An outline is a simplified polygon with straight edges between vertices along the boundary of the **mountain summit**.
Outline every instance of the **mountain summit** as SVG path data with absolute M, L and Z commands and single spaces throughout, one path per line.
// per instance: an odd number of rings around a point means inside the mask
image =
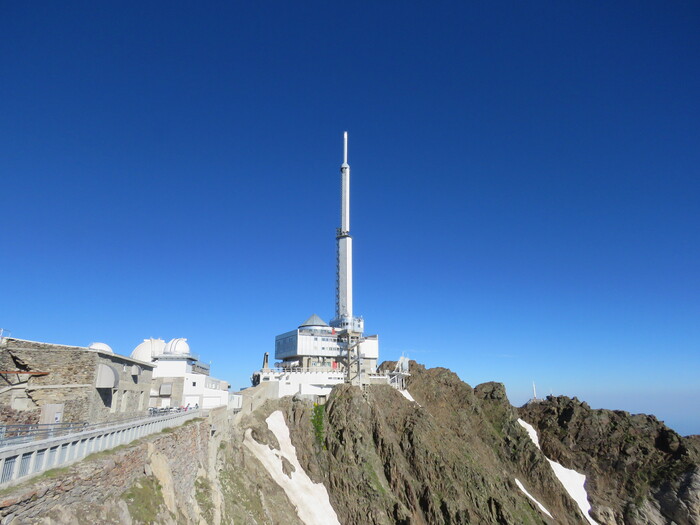
M 38 478 L 27 486 L 5 490 L 0 504 L 0 517 L 3 524 L 167 523 L 353 525 L 382 524 L 430 524 L 691 525 L 700 523 L 700 444 L 697 436 L 681 437 L 652 416 L 594 409 L 574 398 L 552 397 L 517 408 L 509 403 L 502 383 L 485 383 L 472 388 L 446 368 L 428 369 L 411 361 L 406 392 L 384 385 L 337 385 L 325 405 L 317 405 L 298 396 L 266 401 L 255 399 L 260 387 L 248 390 L 243 412 L 234 415 L 221 408 L 204 419 L 103 456 L 103 452 L 59 473 Z

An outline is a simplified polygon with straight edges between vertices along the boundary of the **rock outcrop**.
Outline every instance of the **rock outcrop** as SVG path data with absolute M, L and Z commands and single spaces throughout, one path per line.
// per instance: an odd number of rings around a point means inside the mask
M 588 476 L 587 486 L 593 509 L 593 515 L 603 525 L 667 524 L 688 525 L 700 523 L 700 436 L 682 437 L 652 416 L 640 414 L 634 415 L 621 411 L 593 410 L 585 402 L 560 396 L 529 404 L 519 409 L 520 416 L 537 428 L 543 452 L 549 457 Z
M 308 435 L 312 417 L 301 403 L 292 404 L 288 413 L 297 449 L 307 470 L 329 488 L 331 500 L 342 524 L 431 523 L 461 523 L 504 524 L 549 523 L 576 524 L 585 522 L 576 507 L 563 491 L 542 454 L 534 446 L 517 422 L 517 412 L 508 402 L 502 385 L 491 383 L 472 389 L 446 368 L 427 370 L 413 363 L 408 388 L 418 403 L 412 403 L 389 386 L 373 386 L 364 390 L 346 385 L 338 386 L 325 407 L 322 437 Z M 549 519 L 516 485 L 515 478 L 523 482 L 530 493 L 548 509 L 556 519 Z
M 653 417 L 590 409 L 586 404 L 566 398 L 554 398 L 518 409 L 509 404 L 503 385 L 489 382 L 472 388 L 446 368 L 428 369 L 411 361 L 407 388 L 415 402 L 385 384 L 361 388 L 340 384 L 322 407 L 304 399 L 288 398 L 260 403 L 243 416 L 220 411 L 204 420 L 94 458 L 2 493 L 0 512 L 3 525 L 91 523 L 135 524 L 146 523 L 247 524 L 302 524 L 339 522 L 346 525 L 397 524 L 550 524 L 577 525 L 698 524 L 700 485 L 697 439 L 680 437 Z M 567 467 L 578 481 L 586 477 L 585 490 L 580 486 L 589 516 L 560 474 Z

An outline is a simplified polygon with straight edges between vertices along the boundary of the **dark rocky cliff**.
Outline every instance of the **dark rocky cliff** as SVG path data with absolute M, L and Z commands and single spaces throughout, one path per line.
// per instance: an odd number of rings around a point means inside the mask
M 674 522 L 679 525 L 700 524 L 700 436 L 681 437 L 653 416 L 608 410 L 593 410 L 584 402 L 562 396 L 548 398 L 541 402 L 529 404 L 519 409 L 519 413 L 538 430 L 542 449 L 547 456 L 588 476 L 587 487 L 594 509 L 593 515 L 601 524 L 664 524 Z
M 449 370 L 439 368 L 428 370 L 413 363 L 408 388 L 420 405 L 410 402 L 390 386 L 373 386 L 364 391 L 345 385 L 337 387 L 325 408 L 322 432 L 314 438 L 305 430 L 312 427 L 310 412 L 303 403 L 292 403 L 288 411 L 294 444 L 308 472 L 328 487 L 332 504 L 343 524 L 427 523 L 463 523 L 504 524 L 555 523 L 541 513 L 514 484 L 515 477 L 563 524 L 585 523 L 577 508 L 560 487 L 545 459 L 517 423 L 517 411 L 508 403 L 502 384 L 490 383 L 472 389 Z

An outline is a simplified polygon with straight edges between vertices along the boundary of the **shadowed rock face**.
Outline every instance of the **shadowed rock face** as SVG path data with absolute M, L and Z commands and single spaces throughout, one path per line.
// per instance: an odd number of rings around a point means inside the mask
M 564 492 L 543 455 L 532 443 L 517 421 L 517 412 L 508 402 L 502 384 L 488 383 L 473 389 L 448 370 L 439 368 L 428 370 L 412 362 L 408 389 L 420 406 L 409 401 L 389 386 L 372 386 L 364 390 L 346 385 L 337 386 L 325 407 L 322 439 L 318 439 L 308 430 L 312 428 L 310 405 L 299 401 L 289 404 L 286 415 L 300 462 L 314 480 L 325 483 L 341 523 L 350 524 L 439 524 L 462 523 L 497 524 L 586 523 L 575 504 Z M 515 485 L 515 477 L 553 514 L 554 520 L 545 516 Z
M 587 486 L 596 519 L 604 524 L 665 524 L 673 522 L 679 525 L 700 524 L 700 443 L 698 436 L 682 437 L 652 416 L 607 410 L 593 410 L 586 403 L 563 396 L 549 397 L 541 402 L 528 404 L 519 409 L 520 416 L 538 429 L 542 449 L 550 458 L 587 475 Z

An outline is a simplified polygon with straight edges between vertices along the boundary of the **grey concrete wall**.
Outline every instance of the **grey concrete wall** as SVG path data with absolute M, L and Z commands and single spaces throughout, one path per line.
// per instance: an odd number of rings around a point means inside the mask
M 160 407 L 162 406 L 162 400 L 166 399 L 170 399 L 170 407 L 178 407 L 183 405 L 184 391 L 184 378 L 180 377 L 160 377 L 152 379 L 152 390 L 156 393 L 160 391 L 161 384 L 172 384 L 172 391 L 170 396 L 157 396 L 151 399 L 151 406 Z

